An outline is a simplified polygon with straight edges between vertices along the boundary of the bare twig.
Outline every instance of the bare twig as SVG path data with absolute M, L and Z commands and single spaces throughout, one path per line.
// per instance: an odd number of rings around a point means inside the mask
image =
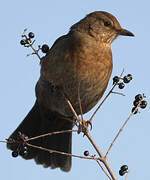
M 25 140 L 26 142 L 29 141 L 37 139 L 42 137 L 49 136 L 57 134 L 66 133 L 73 132 L 77 132 L 77 130 L 62 130 L 64 131 L 60 131 L 52 132 L 44 134 L 30 138 L 29 138 Z
M 83 159 L 89 159 L 98 161 L 100 159 L 98 158 L 92 157 L 88 157 L 75 155 L 68 153 L 63 152 L 55 150 L 49 149 L 42 147 L 31 144 L 26 142 L 25 144 L 30 147 L 36 148 L 41 150 L 46 151 L 50 153 L 56 153 L 68 156 L 75 157 Z
M 105 170 L 98 160 L 96 160 L 98 164 L 107 177 L 111 180 L 112 180 L 112 179 Z
M 114 84 L 113 86 L 106 96 L 97 108 L 94 112 L 90 119 L 88 120 L 90 123 L 97 112 L 106 100 L 112 92 L 115 87 L 117 84 Z
M 113 180 L 117 180 L 117 179 L 109 164 L 107 160 L 98 147 L 91 136 L 87 128 L 86 127 L 86 132 L 84 133 L 87 137 L 97 152 L 100 157 L 101 161 L 101 163 L 102 161 L 108 171 Z
M 71 103 L 67 97 L 66 97 L 64 93 L 63 94 L 64 96 L 66 101 L 68 104 L 72 112 L 77 120 L 78 120 L 79 124 L 82 124 L 82 121 L 81 120 L 74 109 Z
M 127 180 L 128 175 L 129 175 L 130 172 L 129 169 L 125 177 L 125 180 Z
M 83 123 L 83 114 L 81 102 L 80 93 L 80 81 L 78 84 L 78 99 L 80 111 L 82 123 Z
M 109 96 L 111 93 L 115 93 L 113 91 L 113 89 L 116 87 L 117 83 L 115 83 L 110 90 L 103 100 L 97 108 L 91 117 L 91 118 L 87 121 L 91 123 L 92 120 L 95 115 L 100 108 Z M 124 68 L 121 74 L 120 73 L 120 78 L 121 78 L 124 72 Z M 116 92 L 116 94 L 117 94 L 117 93 Z
M 107 151 L 105 157 L 107 157 L 109 152 L 110 152 L 110 151 L 116 140 L 119 136 L 121 132 L 122 130 L 123 132 L 123 129 L 126 125 L 127 123 L 131 118 L 137 110 L 140 105 L 141 101 L 140 101 L 138 105 L 135 109 L 129 116 L 120 129 L 112 142 Z
M 125 94 L 118 92 L 116 92 L 112 91 L 111 93 L 119 95 L 125 96 Z
M 100 161 L 103 162 L 103 163 L 108 171 L 113 180 L 116 180 L 117 179 L 109 164 L 107 160 L 98 147 L 91 136 L 88 130 L 88 128 L 87 124 L 82 122 L 80 118 L 78 116 L 71 103 L 68 99 L 64 93 L 63 94 L 64 96 L 66 101 L 68 104 L 74 115 L 78 121 L 81 127 L 81 131 L 85 134 L 83 135 L 86 135 L 89 140 L 97 152 L 100 158 Z M 114 85 L 109 94 L 110 94 L 113 89 L 114 89 L 115 85 Z M 80 97 L 79 95 L 78 93 L 78 97 Z M 108 97 L 107 95 L 106 99 Z M 79 91 L 78 92 L 79 94 Z

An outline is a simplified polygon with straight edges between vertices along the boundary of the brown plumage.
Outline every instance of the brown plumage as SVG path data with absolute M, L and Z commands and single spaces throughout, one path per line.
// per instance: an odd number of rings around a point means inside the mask
M 78 115 L 80 111 L 78 99 L 78 86 L 80 83 L 80 95 L 83 113 L 86 113 L 94 107 L 100 99 L 105 91 L 112 72 L 112 55 L 110 47 L 111 43 L 118 35 L 133 36 L 132 33 L 122 28 L 116 18 L 107 12 L 98 11 L 89 14 L 77 23 L 72 26 L 68 34 L 58 38 L 45 57 L 42 58 L 41 62 L 41 75 L 36 86 L 36 95 L 37 99 L 35 104 L 24 120 L 10 137 L 16 138 L 18 131 L 19 131 L 30 137 L 36 136 L 44 133 L 62 130 L 72 129 L 73 125 L 72 121 L 73 117 L 73 114 L 65 100 L 64 94 L 68 97 Z M 54 153 L 50 153 L 33 148 L 29 148 L 28 154 L 22 158 L 29 159 L 34 158 L 37 164 L 43 164 L 44 167 L 59 168 L 64 171 L 69 171 L 71 167 L 71 157 L 69 157 Z M 32 141 L 32 144 L 65 152 L 71 153 L 71 133 L 66 133 L 64 134 L 54 135 L 42 138 L 38 140 Z M 7 144 L 7 147 L 12 150 L 16 150 L 16 144 Z

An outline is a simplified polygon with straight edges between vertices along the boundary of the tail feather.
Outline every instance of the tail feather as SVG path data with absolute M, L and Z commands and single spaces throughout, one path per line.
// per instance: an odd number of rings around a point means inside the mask
M 36 102 L 35 104 L 24 120 L 12 134 L 10 138 L 16 139 L 17 136 L 19 131 L 29 137 L 32 137 L 51 132 L 66 130 L 72 129 L 72 121 L 69 121 L 55 112 L 52 112 L 42 107 Z M 44 167 L 59 168 L 64 171 L 69 171 L 71 167 L 71 157 L 56 153 L 51 153 L 41 150 L 34 148 L 28 148 L 28 152 L 25 156 L 21 156 L 25 159 L 34 159 L 37 164 L 42 164 Z M 57 150 L 62 152 L 71 153 L 72 135 L 72 133 L 63 133 L 61 134 L 53 135 L 44 137 L 39 139 L 30 141 L 30 143 L 39 146 L 49 149 Z M 18 149 L 15 143 L 8 143 L 7 145 L 8 149 L 14 150 Z

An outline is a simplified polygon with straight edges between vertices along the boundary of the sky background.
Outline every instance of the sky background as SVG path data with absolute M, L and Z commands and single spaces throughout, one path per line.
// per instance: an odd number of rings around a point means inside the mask
M 91 134 L 97 144 L 103 153 L 105 153 L 122 124 L 127 118 L 131 112 L 134 96 L 139 93 L 146 93 L 148 105 L 150 98 L 149 70 L 150 64 L 150 59 L 149 55 L 150 49 L 149 43 L 150 39 L 150 25 L 149 20 L 150 14 L 149 10 L 150 4 L 149 0 L 138 1 L 132 0 L 121 1 L 119 0 L 111 1 L 107 0 L 103 1 L 99 0 L 78 0 L 74 1 L 66 0 L 61 1 L 57 0 L 53 1 L 47 0 L 40 1 L 30 0 L 23 1 L 17 0 L 10 1 L 6 0 L 0 2 L 0 26 L 0 37 L 1 41 L 0 46 L 1 55 L 0 62 L 0 117 L 1 121 L 0 130 L 0 140 L 6 139 L 19 124 L 29 111 L 33 105 L 35 100 L 35 95 L 34 91 L 35 85 L 39 77 L 40 68 L 38 58 L 35 56 L 26 57 L 27 54 L 31 52 L 31 49 L 24 48 L 20 45 L 21 35 L 25 27 L 36 34 L 36 45 L 47 43 L 50 47 L 58 37 L 68 32 L 70 26 L 78 21 L 87 14 L 93 11 L 107 11 L 116 16 L 122 26 L 135 34 L 135 38 L 125 37 L 120 37 L 112 43 L 113 61 L 113 72 L 105 96 L 112 85 L 112 77 L 121 73 L 123 68 L 125 69 L 124 75 L 129 73 L 133 75 L 133 79 L 131 83 L 127 84 L 123 90 L 115 89 L 125 94 L 125 97 L 112 94 L 96 115 L 93 121 L 93 129 Z M 130 120 L 128 124 L 113 147 L 109 155 L 109 161 L 112 168 L 119 179 L 125 179 L 117 174 L 121 165 L 125 164 L 129 165 L 130 173 L 127 180 L 135 179 L 137 180 L 146 179 L 150 179 L 149 169 L 150 155 L 150 144 L 149 139 L 150 135 L 149 104 L 146 109 L 142 110 Z M 89 160 L 84 160 L 73 158 L 72 168 L 70 172 L 66 173 L 59 170 L 44 169 L 42 166 L 37 166 L 33 160 L 26 161 L 19 157 L 15 158 L 11 158 L 11 151 L 7 150 L 5 144 L 0 143 L 0 179 L 7 180 L 29 180 L 33 179 L 40 180 L 42 179 L 47 180 L 51 179 L 62 180 L 81 180 L 86 178 L 86 180 L 97 179 L 108 179 L 101 170 L 95 161 Z M 73 134 L 73 154 L 82 155 L 85 150 L 89 150 L 93 155 L 95 152 L 86 138 L 81 135 Z M 86 114 L 85 118 L 88 119 L 93 111 L 93 109 L 90 113 Z

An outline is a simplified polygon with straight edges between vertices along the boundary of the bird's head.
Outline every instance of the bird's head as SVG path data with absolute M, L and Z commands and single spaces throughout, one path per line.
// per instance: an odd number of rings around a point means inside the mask
M 72 30 L 77 30 L 81 32 L 88 33 L 88 35 L 95 37 L 101 41 L 105 43 L 106 43 L 110 44 L 116 37 L 120 35 L 127 36 L 133 36 L 135 35 L 131 32 L 121 27 L 118 21 L 114 16 L 109 13 L 102 11 L 97 11 L 89 14 L 84 18 L 80 21 L 72 26 L 71 29 Z

